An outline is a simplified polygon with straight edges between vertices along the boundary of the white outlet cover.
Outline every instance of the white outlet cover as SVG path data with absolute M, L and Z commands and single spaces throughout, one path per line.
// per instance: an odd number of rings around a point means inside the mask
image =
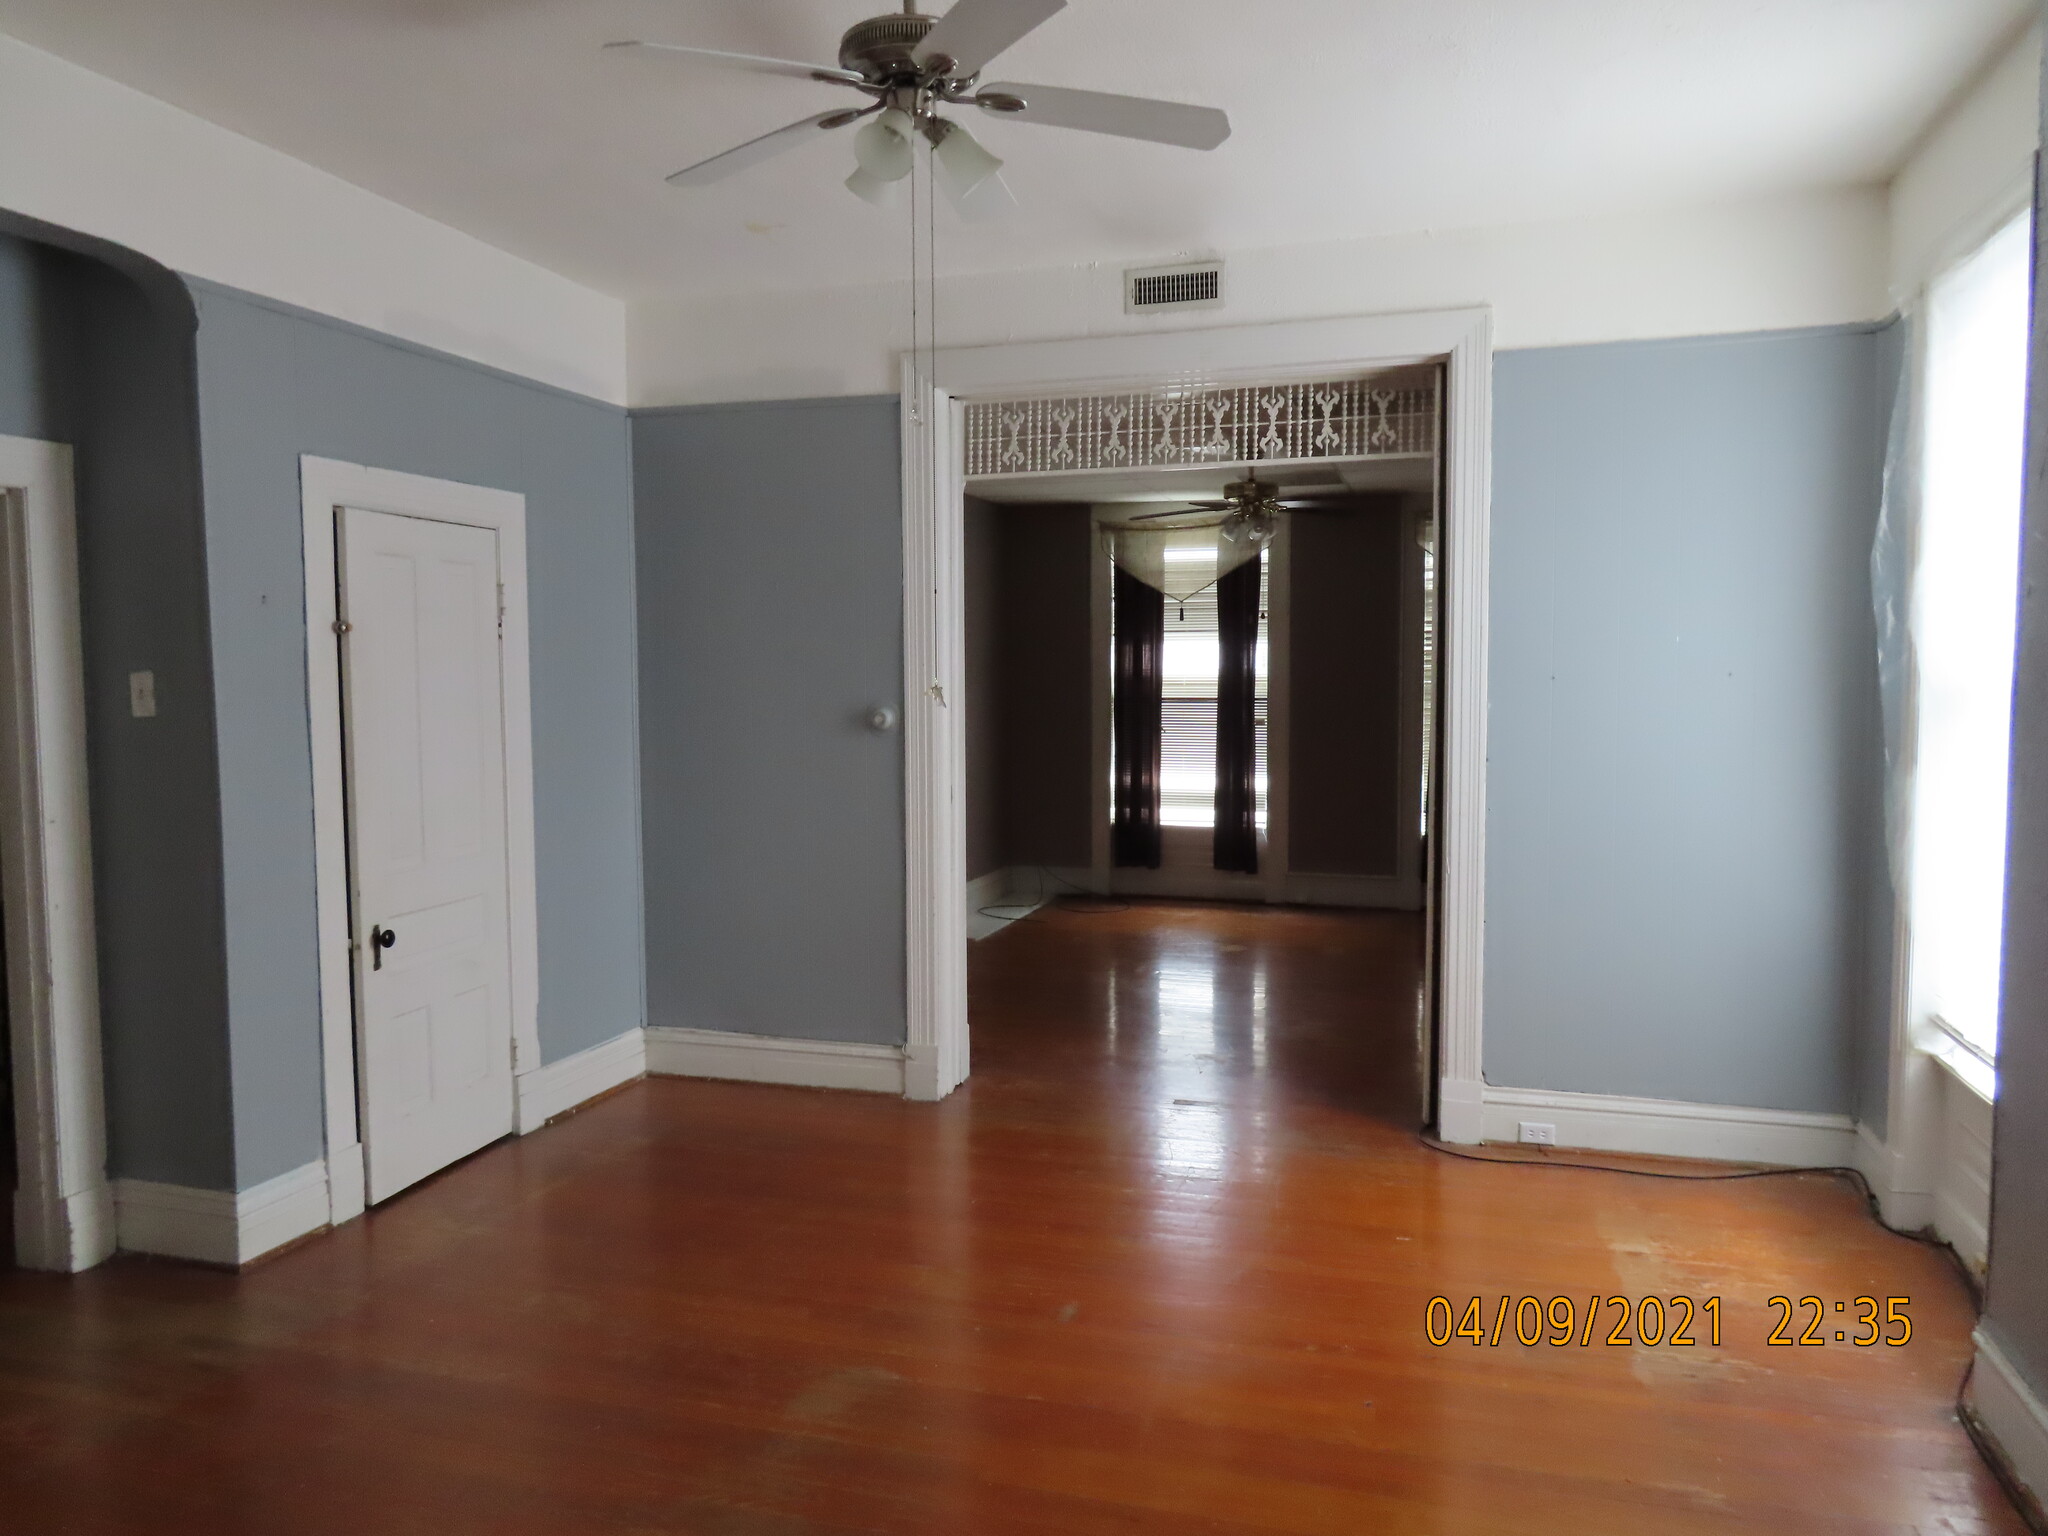
M 1557 1132 L 1555 1124 L 1540 1122 L 1518 1122 L 1518 1140 L 1522 1143 L 1549 1146 L 1555 1146 L 1557 1142 Z

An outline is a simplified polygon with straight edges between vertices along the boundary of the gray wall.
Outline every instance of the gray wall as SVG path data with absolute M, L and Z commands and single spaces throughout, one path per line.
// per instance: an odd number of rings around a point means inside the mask
M 1299 510 L 1288 515 L 1289 624 L 1288 865 L 1294 871 L 1353 875 L 1394 875 L 1398 868 L 1403 818 L 1417 813 L 1402 801 L 1401 641 L 1404 559 L 1410 536 L 1401 495 L 1361 497 L 1351 506 Z M 1420 621 L 1419 592 L 1410 612 Z
M 232 1187 L 234 1174 L 217 773 L 193 378 L 193 307 L 176 276 L 123 250 L 13 216 L 0 216 L 0 432 L 70 443 L 74 446 L 104 1056 L 112 1174 L 204 1187 Z M 160 715 L 140 722 L 128 714 L 126 674 L 146 667 L 156 673 Z
M 902 705 L 902 556 L 898 412 L 894 397 L 637 412 L 632 421 L 640 606 L 640 668 L 649 1024 L 885 1044 L 905 1038 L 903 735 L 874 733 L 864 719 L 875 704 Z
M 1089 866 L 1092 858 L 1093 772 L 1093 674 L 1098 661 L 1091 651 L 1091 574 L 1097 552 L 1090 506 L 1033 504 L 1006 509 L 1000 516 L 998 589 L 1002 856 L 1004 864 L 1072 868 Z
M 2048 1183 L 2040 1175 L 2048 1165 L 2048 304 L 2042 303 L 2044 267 L 2037 242 L 2020 642 L 2016 688 L 1998 1097 L 1995 1119 L 1988 1297 L 1985 1326 L 2037 1393 L 2048 1394 Z M 2037 191 L 2036 210 L 2048 204 L 2048 185 Z M 2048 125 L 2048 94 L 2044 94 L 2044 125 Z
M 309 454 L 521 492 L 526 496 L 539 921 L 539 1027 L 544 1060 L 556 1059 L 640 1025 L 643 1011 L 635 702 L 634 556 L 628 419 L 623 411 L 284 306 L 195 281 L 213 656 L 218 692 L 237 1187 L 247 1187 L 319 1156 L 322 1141 L 310 762 L 306 693 L 299 455 Z
M 1870 1008 L 1864 948 L 1871 861 L 1881 855 L 1874 637 L 1867 572 L 1889 395 L 1874 334 L 1830 331 L 1510 352 L 1496 358 L 1484 1072 L 1496 1084 L 1819 1111 L 1850 1110 L 1855 1041 Z
M 1006 866 L 1086 867 L 1092 859 L 1092 739 L 1091 566 L 1096 554 L 1091 507 L 1072 504 L 996 504 L 969 496 L 965 504 L 964 547 L 967 716 L 967 868 L 970 879 Z

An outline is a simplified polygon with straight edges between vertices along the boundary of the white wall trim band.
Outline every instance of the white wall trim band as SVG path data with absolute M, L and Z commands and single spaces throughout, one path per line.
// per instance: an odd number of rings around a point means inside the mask
M 784 1085 L 856 1090 L 899 1095 L 905 1094 L 907 1052 L 901 1047 L 745 1035 L 731 1032 L 655 1026 L 646 1029 L 646 1057 L 648 1073 Z
M 610 1040 L 517 1076 L 517 1130 L 522 1136 L 540 1128 L 550 1120 L 644 1075 L 647 1070 L 646 1032 L 636 1027 Z
M 1997 1344 L 1979 1327 L 1973 1335 L 1977 1350 L 1970 1392 L 1970 1407 L 2016 1479 L 2039 1504 L 2048 1490 L 2048 1410 Z
M 120 1249 L 237 1268 L 300 1237 L 329 1226 L 329 1196 L 325 1160 L 317 1160 L 239 1193 L 205 1190 L 132 1179 L 116 1180 L 113 1189 Z
M 1558 1147 L 1791 1166 L 1855 1166 L 1857 1134 L 1852 1118 L 1842 1115 L 1554 1091 L 1484 1086 L 1482 1090 L 1484 1140 L 1516 1143 L 1521 1121 L 1555 1124 Z

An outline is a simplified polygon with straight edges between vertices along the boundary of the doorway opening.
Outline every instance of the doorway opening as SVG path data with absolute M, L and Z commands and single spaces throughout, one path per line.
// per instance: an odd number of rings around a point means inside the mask
M 1357 1103 L 1417 1125 L 1430 1116 L 1430 734 L 1438 709 L 1434 556 L 1441 477 L 1434 413 L 1438 372 L 1425 366 L 1374 379 L 1383 398 L 1404 387 L 1427 395 L 1430 429 L 1389 440 L 1380 454 L 967 476 L 963 515 L 967 911 L 971 1024 L 989 1026 L 991 1049 L 1020 1049 L 1029 1018 L 1052 1021 L 1019 1001 L 1048 969 L 1094 977 L 1072 1006 L 1103 1043 L 1118 1035 L 1165 1060 L 1178 1044 L 1222 1070 L 1264 1071 L 1275 1004 L 1298 1005 L 1326 956 L 1370 953 L 1377 982 L 1349 974 L 1340 989 L 1365 1008 L 1348 1026 L 1379 1043 L 1331 1041 L 1339 1056 L 1375 1062 L 1345 1090 Z M 1237 551 L 1189 511 L 1245 483 L 1269 485 L 1277 515 L 1254 551 Z M 1129 993 L 1132 968 L 1157 984 Z

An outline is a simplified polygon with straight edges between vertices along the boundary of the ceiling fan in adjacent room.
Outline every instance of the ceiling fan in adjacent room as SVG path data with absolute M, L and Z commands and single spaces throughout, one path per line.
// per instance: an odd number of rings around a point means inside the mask
M 994 58 L 1065 7 L 1066 0 L 959 0 L 943 18 L 922 14 L 907 0 L 903 12 L 860 21 L 842 36 L 837 68 L 643 40 L 608 44 L 609 48 L 675 54 L 736 69 L 801 78 L 854 90 L 871 99 L 864 106 L 821 113 L 741 144 L 667 177 L 670 184 L 687 187 L 714 184 L 784 152 L 819 134 L 867 120 L 853 142 L 858 166 L 845 185 L 867 201 L 881 203 L 913 169 L 916 136 L 928 140 L 941 184 L 963 212 L 1008 194 L 997 174 L 1003 164 L 943 109 L 969 107 L 1026 122 L 1206 150 L 1219 146 L 1231 133 L 1228 116 L 1216 108 L 1085 90 L 1013 83 L 979 84 L 980 71 Z
M 1282 498 L 1279 486 L 1253 477 L 1226 483 L 1222 500 L 1190 501 L 1181 507 L 1127 518 L 1126 522 L 1141 523 L 1167 519 L 1202 520 L 1222 512 L 1219 532 L 1225 540 L 1259 545 L 1270 540 L 1277 528 L 1278 515 L 1285 510 L 1318 504 L 1315 497 Z
M 1277 533 L 1282 511 L 1319 504 L 1315 497 L 1283 498 L 1279 486 L 1250 476 L 1225 484 L 1223 500 L 1191 501 L 1155 512 L 1098 518 L 1096 523 L 1105 553 L 1123 570 L 1181 603 L 1238 567 L 1255 559 Z

